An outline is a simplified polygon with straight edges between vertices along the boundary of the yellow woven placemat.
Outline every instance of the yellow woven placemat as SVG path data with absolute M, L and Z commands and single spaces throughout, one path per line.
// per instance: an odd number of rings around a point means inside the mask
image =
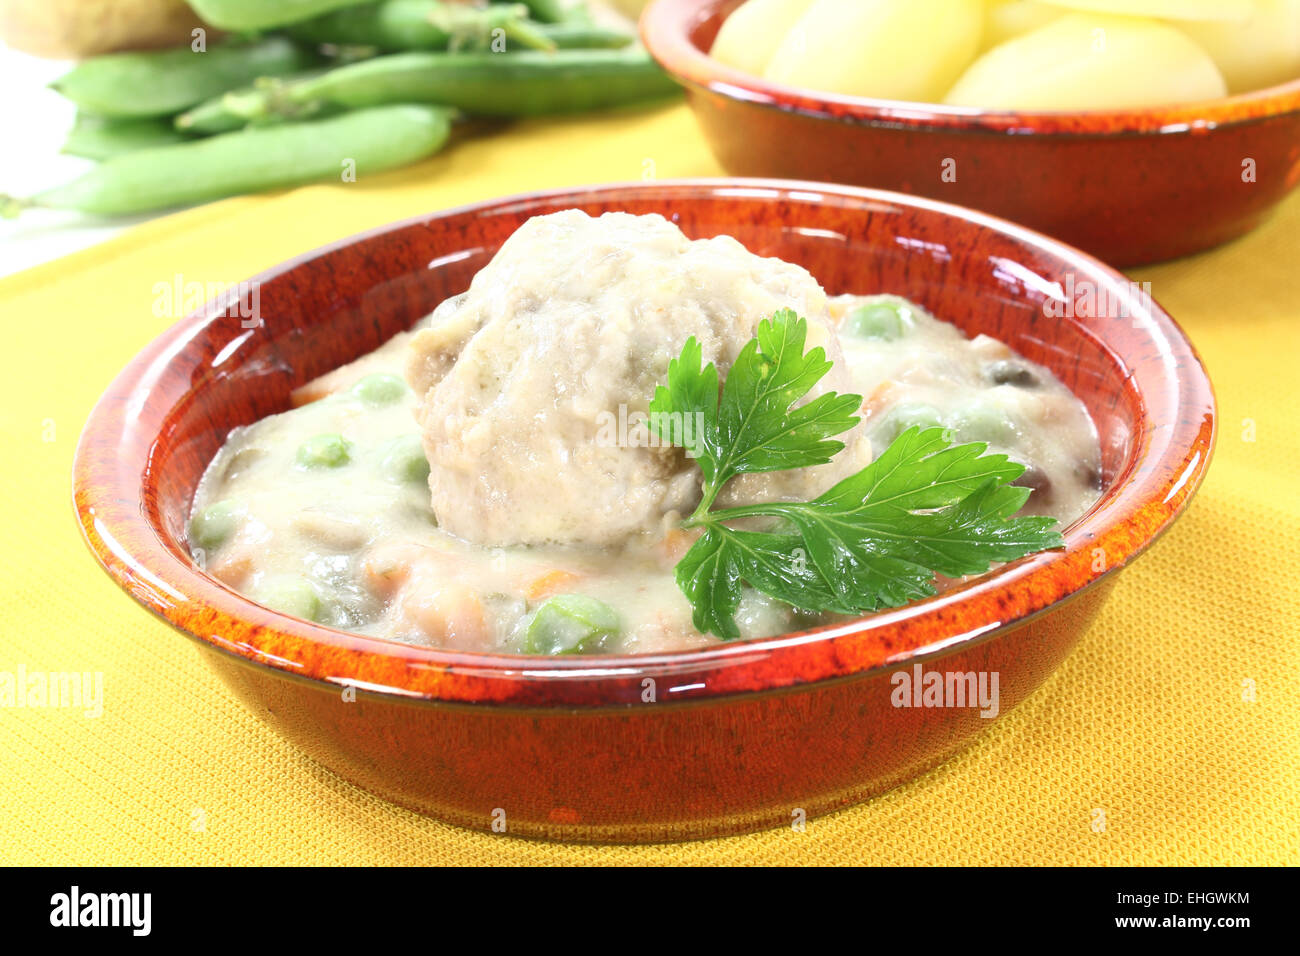
M 1136 273 L 1191 334 L 1217 383 L 1222 428 L 1216 459 L 1198 499 L 1180 523 L 1121 580 L 1104 612 L 1069 660 L 1025 705 L 996 724 L 971 750 L 925 777 L 870 803 L 810 823 L 805 833 L 783 830 L 686 845 L 600 848 L 544 844 L 463 831 L 385 804 L 306 760 L 243 709 L 185 641 L 142 612 L 99 571 L 79 540 L 69 501 L 69 474 L 76 440 L 88 410 L 117 371 L 173 317 L 153 315 L 158 283 L 239 281 L 283 259 L 368 227 L 450 205 L 544 187 L 641 178 L 721 174 L 683 105 L 593 119 L 525 124 L 476 138 L 416 167 L 360 181 L 227 201 L 151 222 L 102 245 L 1 282 L 0 446 L 5 450 L 0 576 L 5 607 L 0 636 L 0 698 L 6 674 L 71 671 L 102 673 L 102 715 L 0 700 L 0 863 L 86 864 L 185 863 L 833 863 L 1136 864 L 1300 863 L 1300 433 L 1294 421 L 1300 334 L 1300 195 L 1250 237 L 1210 254 Z

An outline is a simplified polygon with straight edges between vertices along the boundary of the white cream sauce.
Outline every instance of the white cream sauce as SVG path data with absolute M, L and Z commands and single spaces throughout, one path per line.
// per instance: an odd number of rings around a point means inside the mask
M 621 544 L 481 544 L 439 527 L 429 496 L 429 463 L 417 421 L 418 397 L 404 381 L 418 330 L 301 389 L 305 405 L 233 431 L 208 468 L 195 494 L 190 537 L 194 557 L 210 574 L 267 606 L 345 630 L 416 644 L 474 651 L 628 653 L 680 650 L 716 642 L 692 627 L 690 606 L 673 579 L 673 567 L 693 540 L 669 521 L 628 536 Z M 959 441 L 981 441 L 1029 467 L 1021 482 L 1035 488 L 1025 512 L 1053 515 L 1066 525 L 1086 513 L 1099 495 L 1099 450 L 1096 432 L 1081 402 L 1047 371 L 985 335 L 969 340 L 955 327 L 894 296 L 841 296 L 826 300 L 824 317 L 853 388 L 864 396 L 863 429 L 876 455 L 911 424 L 941 424 Z M 747 590 L 738 619 L 743 637 L 769 636 L 823 620 Z M 431 316 L 435 323 L 457 313 L 464 296 Z M 551 481 L 567 481 L 562 467 L 556 465 Z

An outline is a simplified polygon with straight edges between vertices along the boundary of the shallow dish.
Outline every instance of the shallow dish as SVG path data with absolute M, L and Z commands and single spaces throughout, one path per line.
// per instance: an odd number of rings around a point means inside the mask
M 274 268 L 242 286 L 247 300 L 215 303 L 169 328 L 123 371 L 90 416 L 79 445 L 74 474 L 75 503 L 84 537 L 106 571 L 141 605 L 195 640 L 211 664 L 252 709 L 326 767 L 390 800 L 462 825 L 520 835 L 595 841 L 686 839 L 783 824 L 877 794 L 938 764 L 995 722 L 974 707 L 895 707 L 895 673 L 931 672 L 998 674 L 998 714 L 1006 713 L 1036 688 L 1072 648 L 1122 569 L 1179 515 L 1205 475 L 1215 433 L 1211 386 L 1192 347 L 1169 316 L 1117 273 L 1069 247 L 983 214 L 892 193 L 780 181 L 718 180 L 604 186 L 508 198 L 408 220 L 342 241 Z M 815 631 L 662 655 L 543 658 L 458 653 L 397 644 L 322 627 L 263 608 L 198 570 L 185 548 L 186 519 L 197 479 L 230 430 L 289 407 L 292 388 L 369 351 L 463 288 L 508 236 L 531 216 L 567 208 L 666 214 L 693 238 L 729 233 L 754 251 L 804 265 L 829 290 L 904 294 L 969 333 L 988 332 L 1050 369 L 1085 402 L 1101 437 L 1104 496 L 1066 532 L 1067 550 L 1034 555 L 918 604 Z M 1100 315 L 1080 303 L 1107 301 Z M 259 315 L 246 315 L 255 288 Z
M 1246 233 L 1300 183 L 1300 79 L 1277 87 L 1201 103 L 1121 111 L 1038 113 L 1006 112 L 845 96 L 781 86 L 725 66 L 706 55 L 723 20 L 742 0 L 656 0 L 643 15 L 640 34 L 652 54 L 686 89 L 688 99 L 720 163 L 733 175 L 787 177 L 868 186 L 917 194 L 984 210 L 1055 236 L 1120 267 L 1153 262 L 1204 250 Z

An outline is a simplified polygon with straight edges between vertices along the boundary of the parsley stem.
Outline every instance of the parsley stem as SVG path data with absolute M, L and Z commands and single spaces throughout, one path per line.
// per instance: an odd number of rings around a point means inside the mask
M 710 512 L 709 519 L 715 522 L 754 516 L 762 516 L 779 517 L 783 516 L 787 507 L 793 503 L 778 501 L 773 502 L 731 507 Z
M 687 528 L 696 527 L 712 523 L 713 518 L 710 512 L 711 507 L 722 487 L 721 483 L 714 482 L 706 484 L 701 501 L 689 518 L 682 522 L 682 527 Z
M 711 506 L 722 486 L 718 486 L 711 489 L 707 489 L 704 498 L 689 518 L 682 522 L 682 527 L 696 527 L 717 524 L 728 520 L 754 516 L 783 517 L 791 503 L 781 501 L 730 507 L 711 511 Z

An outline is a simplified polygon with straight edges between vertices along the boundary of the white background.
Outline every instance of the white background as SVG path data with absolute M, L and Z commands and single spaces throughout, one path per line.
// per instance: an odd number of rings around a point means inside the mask
M 24 197 L 75 178 L 93 165 L 90 161 L 60 154 L 61 146 L 75 116 L 75 107 L 46 85 L 70 68 L 71 62 L 39 59 L 0 46 L 0 86 L 7 94 L 0 98 L 0 130 L 4 130 L 4 139 L 0 146 L 0 193 Z M 87 217 L 77 213 L 32 208 L 12 220 L 0 219 L 0 276 L 16 272 L 107 239 L 130 226 L 147 219 L 148 215 L 107 220 Z

